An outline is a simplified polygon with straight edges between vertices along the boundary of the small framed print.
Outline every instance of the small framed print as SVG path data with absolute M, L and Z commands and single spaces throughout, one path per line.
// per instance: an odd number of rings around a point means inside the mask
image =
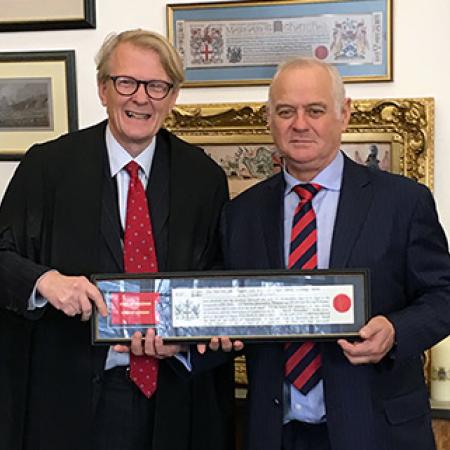
M 0 160 L 19 160 L 31 145 L 53 139 L 61 135 L 78 129 L 76 80 L 75 71 L 75 53 L 72 49 L 65 51 L 27 52 L 8 52 L 0 53 Z
M 107 344 L 130 341 L 133 334 L 138 331 L 145 333 L 148 328 L 155 328 L 158 335 L 168 342 L 202 342 L 218 335 L 249 341 L 266 341 L 306 339 L 317 340 L 358 337 L 358 331 L 366 322 L 369 316 L 367 274 L 365 270 L 335 271 L 331 270 L 298 271 L 292 270 L 271 270 L 265 271 L 195 272 L 191 273 L 159 274 L 96 275 L 92 279 L 103 295 L 108 309 L 106 318 L 94 313 L 92 323 L 94 344 Z
M 23 31 L 60 30 L 69 29 L 96 28 L 95 0 L 47 0 L 43 2 L 16 0 L 2 0 L 0 3 L 2 13 L 0 19 L 0 32 Z

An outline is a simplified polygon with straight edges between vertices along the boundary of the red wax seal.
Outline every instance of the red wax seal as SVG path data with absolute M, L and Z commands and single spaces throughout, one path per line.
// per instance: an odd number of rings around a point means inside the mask
M 333 306 L 335 310 L 342 313 L 346 312 L 350 309 L 351 305 L 351 298 L 344 294 L 339 294 L 333 298 Z
M 321 45 L 321 46 L 316 47 L 315 51 L 315 55 L 317 59 L 324 60 L 328 55 L 328 50 L 326 46 Z

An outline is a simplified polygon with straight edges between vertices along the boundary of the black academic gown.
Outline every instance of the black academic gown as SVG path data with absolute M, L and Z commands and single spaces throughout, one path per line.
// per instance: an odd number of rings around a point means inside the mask
M 90 448 L 91 430 L 107 349 L 91 346 L 89 324 L 66 316 L 49 305 L 33 313 L 27 312 L 27 302 L 37 278 L 50 267 L 68 275 L 85 275 L 123 272 L 119 217 L 113 182 L 110 177 L 104 136 L 106 121 L 95 126 L 31 148 L 27 153 L 15 174 L 5 195 L 0 211 L 0 341 L 2 348 L 0 359 L 0 425 L 1 447 L 10 450 L 77 450 Z M 218 257 L 217 226 L 221 208 L 227 197 L 226 179 L 222 170 L 199 149 L 183 142 L 165 130 L 158 132 L 154 160 L 147 190 L 160 271 L 204 270 L 213 267 Z M 176 374 L 175 361 L 161 361 L 158 380 L 153 450 L 196 450 L 229 449 L 231 445 L 232 368 L 211 372 L 188 383 Z

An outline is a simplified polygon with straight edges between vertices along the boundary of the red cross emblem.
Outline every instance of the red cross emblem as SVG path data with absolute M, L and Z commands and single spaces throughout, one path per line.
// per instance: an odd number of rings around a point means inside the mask
M 204 41 L 202 50 L 200 52 L 203 56 L 203 60 L 206 61 L 208 61 L 210 56 L 213 54 L 213 49 L 211 45 L 205 42 Z

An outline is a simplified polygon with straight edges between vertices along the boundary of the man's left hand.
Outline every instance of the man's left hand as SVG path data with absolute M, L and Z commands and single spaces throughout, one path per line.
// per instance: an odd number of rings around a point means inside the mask
M 350 362 L 355 365 L 373 363 L 378 363 L 393 347 L 395 340 L 395 329 L 391 322 L 384 316 L 376 316 L 369 321 L 365 326 L 360 329 L 359 334 L 362 341 L 356 342 L 350 342 L 344 339 L 339 339 L 337 342 L 343 350 L 345 355 Z
M 208 348 L 213 351 L 217 351 L 220 349 L 225 352 L 231 352 L 232 350 L 237 351 L 241 351 L 244 347 L 243 341 L 238 340 L 232 341 L 229 337 L 225 336 L 213 336 L 208 344 Z M 207 344 L 197 344 L 197 350 L 200 354 L 204 354 L 207 348 Z

